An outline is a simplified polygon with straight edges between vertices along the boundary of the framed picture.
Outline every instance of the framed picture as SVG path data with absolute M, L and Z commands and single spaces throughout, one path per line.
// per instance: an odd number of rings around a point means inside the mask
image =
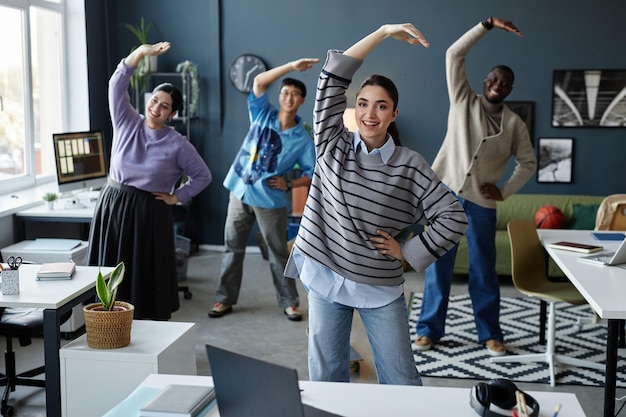
M 527 126 L 532 142 L 533 140 L 533 132 L 534 110 L 534 102 L 530 101 L 506 101 L 505 104 L 523 120 Z
M 573 182 L 573 166 L 574 140 L 571 138 L 539 138 L 537 148 L 538 158 L 537 182 L 542 183 L 569 183 Z
M 552 127 L 626 127 L 626 70 L 555 70 L 553 74 L 552 107 Z

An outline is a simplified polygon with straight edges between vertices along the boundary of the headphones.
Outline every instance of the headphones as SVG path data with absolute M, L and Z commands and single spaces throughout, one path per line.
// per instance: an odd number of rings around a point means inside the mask
M 530 395 L 518 389 L 514 383 L 507 379 L 494 379 L 486 383 L 479 383 L 472 387 L 470 394 L 470 406 L 482 417 L 501 417 L 501 414 L 495 412 L 490 410 L 492 404 L 505 410 L 512 410 L 516 405 L 516 391 L 520 391 L 526 401 L 526 405 L 532 409 L 530 417 L 538 417 L 540 408 L 538 402 Z

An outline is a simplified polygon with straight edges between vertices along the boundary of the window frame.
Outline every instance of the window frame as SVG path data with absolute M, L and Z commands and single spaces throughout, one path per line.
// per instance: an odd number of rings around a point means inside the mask
M 61 55 L 60 61 L 61 87 L 61 125 L 63 130 L 89 130 L 89 112 L 85 16 L 85 3 L 81 0 L 0 0 L 0 6 L 18 9 L 24 14 L 23 35 L 24 42 L 23 49 L 24 79 L 19 81 L 23 84 L 24 96 L 24 125 L 25 171 L 23 175 L 0 181 L 0 195 L 6 194 L 56 181 L 55 173 L 37 176 L 35 172 L 35 140 L 33 92 L 33 82 L 31 25 L 31 6 L 49 11 L 59 13 L 61 25 L 59 50 Z M 72 83 L 67 82 L 71 79 Z

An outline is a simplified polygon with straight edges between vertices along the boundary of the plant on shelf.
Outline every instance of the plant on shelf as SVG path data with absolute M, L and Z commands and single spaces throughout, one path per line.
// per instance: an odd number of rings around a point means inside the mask
M 96 280 L 96 292 L 100 302 L 90 304 L 84 307 L 86 336 L 89 347 L 100 349 L 113 349 L 127 346 L 130 342 L 130 338 L 134 309 L 132 304 L 116 300 L 118 289 L 125 275 L 125 264 L 121 261 L 111 272 L 108 282 L 104 278 L 100 268 Z
M 145 92 L 148 90 L 150 80 L 151 72 L 156 69 L 156 56 L 152 57 L 144 57 L 139 63 L 133 75 L 130 80 L 130 85 L 131 89 L 134 93 L 135 105 L 136 109 L 140 111 L 140 104 Z M 134 34 L 139 43 L 133 47 L 132 46 L 131 52 L 143 44 L 148 44 L 148 35 L 152 25 L 151 21 L 146 23 L 145 18 L 141 17 L 139 26 L 132 25 L 128 23 L 124 23 L 123 26 Z
M 181 73 L 183 86 L 183 102 L 188 104 L 188 108 L 184 107 L 182 113 L 180 116 L 184 119 L 187 117 L 194 117 L 196 113 L 199 93 L 199 83 L 197 67 L 193 62 L 187 60 L 180 63 L 176 66 L 176 71 Z M 191 86 L 186 85 L 189 79 L 191 83 Z

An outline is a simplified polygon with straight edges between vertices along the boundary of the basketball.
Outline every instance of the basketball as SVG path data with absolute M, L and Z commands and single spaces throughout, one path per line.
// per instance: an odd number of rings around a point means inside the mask
M 544 229 L 558 229 L 562 227 L 564 220 L 563 214 L 560 209 L 556 207 L 551 205 L 540 207 L 535 214 L 535 223 L 537 228 Z

